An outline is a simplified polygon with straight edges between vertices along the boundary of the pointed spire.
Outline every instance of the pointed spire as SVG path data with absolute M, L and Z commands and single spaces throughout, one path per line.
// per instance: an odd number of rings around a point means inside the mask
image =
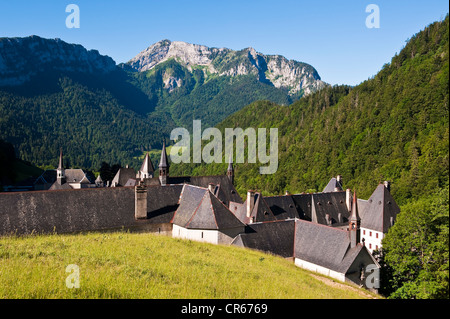
M 353 200 L 351 214 L 349 221 L 349 231 L 350 247 L 353 248 L 357 246 L 357 245 L 360 241 L 360 218 L 358 212 L 356 191 L 355 191 L 353 196 Z
M 360 221 L 360 218 L 358 213 L 357 202 L 356 190 L 353 195 L 352 209 L 351 212 L 350 221 Z
M 64 169 L 63 162 L 63 155 L 62 148 L 60 148 L 60 154 L 59 161 L 58 170 L 62 170 Z
M 160 183 L 163 187 L 164 186 L 168 183 L 169 171 L 169 166 L 166 152 L 165 143 L 163 140 L 163 146 L 161 154 L 161 157 L 159 165 L 159 177 Z
M 63 157 L 62 148 L 60 148 L 60 152 L 59 163 L 57 170 L 56 169 L 57 175 L 57 181 L 60 185 L 64 183 L 65 179 L 65 171 L 63 163 Z
M 234 184 L 234 174 L 233 161 L 232 154 L 230 154 L 228 167 L 227 172 L 227 176 L 232 184 Z
M 153 177 L 154 169 L 151 161 L 149 157 L 149 153 L 147 152 L 145 156 L 144 160 L 139 171 L 141 179 L 142 178 L 146 178 Z
M 233 159 L 231 154 L 230 153 L 228 164 L 229 162 L 227 171 L 234 171 L 233 164 Z
M 161 154 L 161 160 L 160 158 L 159 168 L 168 168 L 169 166 L 166 151 L 165 143 L 163 140 L 163 146 Z

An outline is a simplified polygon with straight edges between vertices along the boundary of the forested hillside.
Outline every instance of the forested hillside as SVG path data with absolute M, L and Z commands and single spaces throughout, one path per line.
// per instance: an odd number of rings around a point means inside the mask
M 306 85 L 293 94 L 288 94 L 289 87 L 277 87 L 265 78 L 264 69 L 271 76 L 268 68 L 255 68 L 250 56 L 263 57 L 254 51 L 244 50 L 238 52 L 230 50 L 214 49 L 223 53 L 215 57 L 212 69 L 223 73 L 210 72 L 205 65 L 187 64 L 178 58 L 170 58 L 142 72 L 122 64 L 118 67 L 113 60 L 95 50 L 87 50 L 80 45 L 70 44 L 58 39 L 46 39 L 36 36 L 24 38 L 0 38 L 0 138 L 13 144 L 17 157 L 39 166 L 56 166 L 59 147 L 63 147 L 67 166 L 99 170 L 103 161 L 113 164 L 129 165 L 136 168 L 141 164 L 139 158 L 146 150 L 161 149 L 163 139 L 168 139 L 171 130 L 177 127 L 191 128 L 193 119 L 201 119 L 204 125 L 213 126 L 234 112 L 257 100 L 265 99 L 287 105 L 304 94 L 305 90 L 312 91 L 325 85 L 313 67 L 307 64 L 286 59 L 280 56 L 271 56 L 266 58 L 284 67 L 283 72 L 289 74 L 290 68 L 295 68 L 302 77 L 289 79 Z M 184 43 L 176 53 L 183 55 L 192 45 Z M 277 81 L 284 80 L 282 73 L 276 76 Z
M 307 191 L 321 191 L 331 177 L 342 174 L 345 186 L 357 190 L 362 198 L 368 198 L 378 183 L 387 180 L 392 181 L 392 193 L 400 205 L 410 200 L 431 193 L 448 184 L 449 127 L 448 122 L 448 16 L 444 21 L 434 23 L 411 38 L 403 49 L 372 78 L 353 88 L 343 86 L 327 87 L 286 107 L 263 101 L 254 103 L 237 112 L 218 125 L 222 132 L 228 127 L 248 127 L 279 128 L 279 165 L 277 173 L 272 175 L 259 175 L 259 164 L 236 164 L 236 182 L 241 194 L 250 188 L 277 195 L 288 189 L 291 193 Z M 213 174 L 224 173 L 227 163 L 206 165 L 174 165 L 173 173 Z

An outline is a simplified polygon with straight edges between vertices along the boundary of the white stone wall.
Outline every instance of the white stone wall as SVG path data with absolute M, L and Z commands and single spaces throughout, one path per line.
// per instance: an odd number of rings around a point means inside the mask
M 186 239 L 217 244 L 219 243 L 219 231 L 217 230 L 190 229 L 187 229 L 174 224 L 172 231 L 172 237 Z
M 337 272 L 321 266 L 308 262 L 298 258 L 295 258 L 294 263 L 295 261 L 295 265 L 304 269 L 318 273 L 336 279 L 340 281 L 345 282 L 345 274 L 339 273 Z
M 370 252 L 371 253 L 375 250 L 380 249 L 382 245 L 382 240 L 384 237 L 384 233 L 361 227 L 360 232 L 361 230 L 361 244 L 363 239 L 366 247 Z

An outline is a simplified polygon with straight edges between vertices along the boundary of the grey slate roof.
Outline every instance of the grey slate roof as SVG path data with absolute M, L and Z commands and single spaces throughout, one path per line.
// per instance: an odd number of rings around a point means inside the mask
M 180 198 L 179 206 L 172 221 L 176 225 L 187 228 L 204 229 L 215 229 L 217 230 L 244 226 L 224 204 L 220 201 L 207 189 L 185 184 L 182 191 Z
M 318 224 L 311 222 L 297 219 L 295 233 L 295 244 L 294 255 L 295 257 L 324 267 L 344 274 L 353 261 L 351 257 L 356 257 L 358 250 L 361 250 L 362 245 L 360 244 L 350 250 L 350 242 L 348 232 L 340 229 Z
M 391 226 L 391 220 L 395 221 L 397 215 L 400 211 L 399 207 L 388 190 L 383 184 L 379 184 L 368 200 L 363 210 L 358 210 L 361 218 L 361 227 L 370 229 L 381 232 L 386 233 Z
M 115 184 L 117 186 L 124 186 L 126 185 L 128 180 L 130 179 L 134 179 L 136 178 L 136 174 L 133 168 L 120 168 L 117 172 L 111 183 L 111 185 Z
M 311 221 L 311 205 L 312 197 L 310 194 L 302 193 L 304 194 L 299 194 L 289 195 L 291 196 L 296 208 L 298 215 L 299 213 L 299 218 L 302 219 Z
M 204 188 L 208 188 L 208 184 L 220 185 L 220 189 L 217 195 L 220 200 L 226 205 L 229 205 L 230 201 L 241 203 L 243 202 L 237 191 L 234 186 L 226 175 L 218 175 L 214 176 L 191 176 L 169 177 L 167 184 L 183 184 L 185 183 Z
M 44 179 L 46 181 L 54 183 L 50 186 L 49 190 L 67 189 L 71 189 L 70 183 L 93 184 L 92 179 L 94 178 L 89 174 L 85 173 L 82 169 L 65 169 L 65 176 L 64 183 L 60 185 L 60 184 L 56 182 L 56 170 L 50 170 L 43 173 L 40 178 Z
M 154 168 L 152 163 L 149 157 L 149 153 L 146 153 L 142 164 L 140 169 L 138 173 L 138 175 L 141 173 L 150 174 L 154 173 Z M 140 175 L 139 177 L 141 177 Z
M 81 169 L 65 169 L 66 182 L 71 183 L 76 183 L 80 182 L 93 183 L 93 175 L 86 173 Z M 53 184 L 57 179 L 57 174 L 56 170 L 45 170 L 41 175 L 36 181 L 37 184 L 43 184 L 48 183 Z
M 347 207 L 346 202 L 346 192 L 332 192 L 330 193 L 315 193 L 311 195 L 312 206 L 311 213 L 311 220 L 321 224 L 328 225 L 326 217 L 327 213 L 332 224 L 336 224 L 336 225 L 344 223 L 348 221 L 350 214 Z
M 278 220 L 284 220 L 290 218 L 301 218 L 296 208 L 295 203 L 292 196 L 288 195 L 283 196 L 277 196 L 263 197 L 267 205 L 268 205 L 274 216 Z
M 158 185 L 154 185 L 147 188 L 147 217 L 150 223 L 170 223 L 173 218 L 175 212 L 179 206 L 179 201 L 183 185 L 168 185 L 164 186 Z
M 289 257 L 293 257 L 294 253 L 294 245 L 295 219 L 290 220 L 276 221 L 250 224 L 246 228 L 245 233 L 239 235 L 233 240 L 232 245 L 254 249 L 278 255 L 286 258 Z
M 165 143 L 163 143 L 163 147 L 162 150 L 159 164 L 159 168 L 168 168 L 169 166 L 169 164 L 166 151 Z
M 335 177 L 331 178 L 329 182 L 325 188 L 324 188 L 323 192 L 326 193 L 331 192 L 335 192 L 337 188 L 338 191 L 343 191 L 343 188 L 341 184 Z

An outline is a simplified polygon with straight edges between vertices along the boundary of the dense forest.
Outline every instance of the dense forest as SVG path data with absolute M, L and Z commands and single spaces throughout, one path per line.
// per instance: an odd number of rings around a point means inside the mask
M 411 199 L 415 199 L 448 185 L 448 104 L 449 100 L 448 83 L 448 17 L 445 21 L 433 24 L 410 39 L 404 48 L 377 75 L 355 87 L 339 86 L 327 87 L 288 106 L 283 106 L 267 101 L 258 101 L 233 114 L 218 125 L 223 134 L 225 128 L 272 128 L 278 128 L 279 142 L 279 165 L 277 173 L 272 175 L 259 175 L 259 164 L 236 164 L 236 183 L 242 195 L 249 188 L 261 190 L 268 194 L 280 194 L 287 190 L 293 193 L 307 191 L 321 191 L 330 178 L 339 174 L 343 176 L 345 186 L 357 190 L 362 198 L 367 198 L 379 182 L 386 180 L 392 181 L 392 193 L 400 205 Z M 227 164 L 224 158 L 224 164 L 198 165 L 178 165 L 173 168 L 174 173 L 211 174 L 225 173 Z
M 168 139 L 171 129 L 179 126 L 191 128 L 193 119 L 201 119 L 205 125 L 214 126 L 229 115 L 256 100 L 267 99 L 284 105 L 293 102 L 287 91 L 259 81 L 255 75 L 223 76 L 208 73 L 198 66 L 188 69 L 172 58 L 145 72 L 135 72 L 119 67 L 105 74 L 99 72 L 89 73 L 75 70 L 71 71 L 52 69 L 52 64 L 46 65 L 46 71 L 39 73 L 21 85 L 0 87 L 0 138 L 13 144 L 18 158 L 31 162 L 40 167 L 56 165 L 59 148 L 63 148 L 67 165 L 98 171 L 102 162 L 117 163 L 137 168 L 140 164 L 140 158 L 146 150 L 161 149 L 163 139 Z M 168 78 L 173 79 L 173 85 L 169 85 Z

